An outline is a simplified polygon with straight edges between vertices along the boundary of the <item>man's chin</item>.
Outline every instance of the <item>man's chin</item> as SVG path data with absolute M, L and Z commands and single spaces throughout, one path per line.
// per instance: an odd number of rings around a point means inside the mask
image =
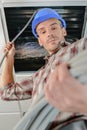
M 60 48 L 57 46 L 52 48 L 53 51 L 56 51 Z

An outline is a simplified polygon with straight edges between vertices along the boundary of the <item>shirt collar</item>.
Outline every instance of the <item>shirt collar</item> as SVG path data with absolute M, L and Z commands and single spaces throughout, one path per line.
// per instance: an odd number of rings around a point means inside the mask
M 50 55 L 51 54 L 46 55 L 44 59 L 46 63 L 48 62 L 50 57 L 57 53 L 60 49 L 69 45 L 70 45 L 70 43 L 64 40 L 65 41 L 61 41 L 60 44 L 58 51 Z

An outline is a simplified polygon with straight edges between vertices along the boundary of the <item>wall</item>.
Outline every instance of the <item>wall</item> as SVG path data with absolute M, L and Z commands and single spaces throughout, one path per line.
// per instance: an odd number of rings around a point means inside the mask
M 2 52 L 3 47 L 5 44 L 5 38 L 3 28 L 1 18 L 1 14 L 0 17 L 0 62 L 1 60 L 3 55 Z M 1 67 L 0 69 L 0 74 L 1 72 Z
M 18 101 L 6 101 L 0 100 L 0 130 L 12 130 L 13 128 L 21 118 L 21 117 L 27 110 L 31 101 L 32 100 Z M 0 4 L 0 62 L 3 56 L 3 52 L 2 54 L 3 47 L 5 46 L 5 44 L 9 39 L 7 33 L 6 25 L 5 20 L 3 13 L 3 11 L 1 3 Z M 24 77 L 20 75 L 17 75 L 16 78 L 18 78 L 18 82 Z M 0 68 L 0 72 L 1 74 L 1 69 L 3 68 Z

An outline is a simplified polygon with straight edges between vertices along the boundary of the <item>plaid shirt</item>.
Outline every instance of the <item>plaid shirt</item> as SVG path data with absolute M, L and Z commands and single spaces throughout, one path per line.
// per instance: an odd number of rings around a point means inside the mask
M 19 100 L 28 99 L 32 97 L 32 101 L 34 101 L 36 99 L 37 95 L 41 93 L 44 89 L 42 88 L 44 88 L 47 81 L 47 78 L 50 73 L 55 69 L 56 65 L 62 62 L 68 62 L 68 60 L 69 60 L 78 53 L 82 51 L 83 49 L 87 49 L 87 39 L 85 38 L 83 38 L 79 40 L 74 43 L 67 46 L 64 46 L 68 44 L 67 43 L 66 41 L 63 46 L 59 51 L 58 49 L 58 52 L 52 55 L 48 58 L 48 61 L 45 66 L 44 66 L 36 72 L 35 73 L 32 77 L 28 77 L 30 78 L 19 83 L 11 83 L 6 86 L 5 86 L 2 88 L 0 88 L 0 95 L 1 99 L 6 100 Z M 71 115 L 73 114 L 68 114 L 68 118 Z M 66 113 L 65 114 L 66 116 Z

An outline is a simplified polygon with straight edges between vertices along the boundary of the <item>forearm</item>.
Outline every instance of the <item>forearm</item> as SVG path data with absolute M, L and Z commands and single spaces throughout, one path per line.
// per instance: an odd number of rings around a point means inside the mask
M 2 70 L 0 78 L 0 87 L 6 86 L 8 84 L 12 82 L 14 82 L 13 73 L 13 67 L 14 61 L 14 57 L 8 59 L 7 58 L 5 59 Z

